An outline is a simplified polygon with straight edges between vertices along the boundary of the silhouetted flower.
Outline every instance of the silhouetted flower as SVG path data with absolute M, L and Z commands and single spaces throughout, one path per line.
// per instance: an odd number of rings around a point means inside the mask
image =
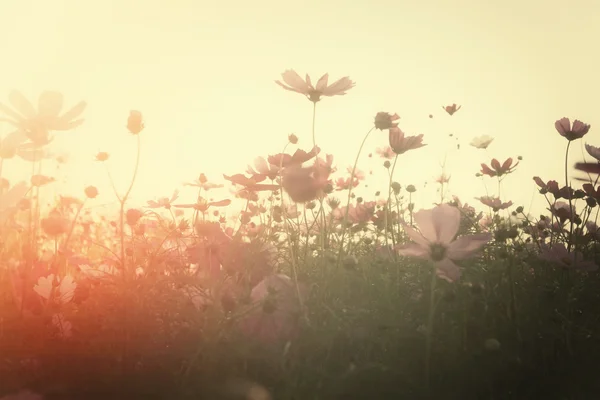
M 313 87 L 311 80 L 308 74 L 306 76 L 306 80 L 304 80 L 293 70 L 287 70 L 281 75 L 285 84 L 279 81 L 274 81 L 280 86 L 287 90 L 296 92 L 304 95 L 311 101 L 317 103 L 321 98 L 321 96 L 326 96 L 345 95 L 346 91 L 354 87 L 355 83 L 350 80 L 349 77 L 344 77 L 330 85 L 328 85 L 328 74 L 323 75 L 318 81 L 316 87 Z
M 451 116 L 461 108 L 461 106 L 457 106 L 456 104 L 452 104 L 444 107 L 443 105 L 442 108 Z
M 516 167 L 519 163 L 518 160 L 516 164 L 512 165 L 514 159 L 508 158 L 501 166 L 498 160 L 494 158 L 491 162 L 491 168 L 486 165 L 487 164 L 482 163 L 481 166 L 482 168 L 481 173 L 487 175 L 491 177 L 497 176 L 499 177 L 513 172 Z
M 22 143 L 28 139 L 37 146 L 43 146 L 47 144 L 52 140 L 48 133 L 52 131 L 64 131 L 73 129 L 79 126 L 83 123 L 84 119 L 77 119 L 83 112 L 86 107 L 86 103 L 82 101 L 60 116 L 60 113 L 63 107 L 63 96 L 60 92 L 48 91 L 42 92 L 39 98 L 37 110 L 19 91 L 12 91 L 9 95 L 9 101 L 14 109 L 0 103 L 0 110 L 10 118 L 8 119 L 0 119 L 8 122 L 16 127 L 21 136 L 20 143 Z
M 591 126 L 576 119 L 571 126 L 570 118 L 565 117 L 555 122 L 555 127 L 559 134 L 565 138 L 570 141 L 575 140 L 581 138 L 587 134 Z
M 399 123 L 393 122 L 401 118 L 396 113 L 392 115 L 392 114 L 385 112 L 377 112 L 374 123 L 376 129 L 383 130 L 394 128 L 398 126 Z

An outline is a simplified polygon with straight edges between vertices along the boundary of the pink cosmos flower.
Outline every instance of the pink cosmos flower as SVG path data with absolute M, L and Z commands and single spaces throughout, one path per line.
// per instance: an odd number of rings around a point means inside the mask
M 486 165 L 487 164 L 481 163 L 482 170 L 481 168 L 481 173 L 487 175 L 491 177 L 497 176 L 499 177 L 510 173 L 514 171 L 519 162 L 513 165 L 513 159 L 509 158 L 501 165 L 498 160 L 494 158 L 491 162 L 491 168 Z
M 569 252 L 563 243 L 554 243 L 551 247 L 542 242 L 542 251 L 539 258 L 541 258 L 559 265 L 564 268 L 574 268 L 586 271 L 594 271 L 598 269 L 598 265 L 591 261 L 584 261 L 583 253 L 579 251 L 575 252 Z
M 328 86 L 328 74 L 323 75 L 318 81 L 315 88 L 314 87 L 308 74 L 306 76 L 306 80 L 304 80 L 293 70 L 286 70 L 282 75 L 284 83 L 278 81 L 274 81 L 280 86 L 287 90 L 296 92 L 304 95 L 311 101 L 315 103 L 321 100 L 321 96 L 326 96 L 345 95 L 347 91 L 356 85 L 349 77 L 343 77 L 332 84 Z
M 575 140 L 581 138 L 586 135 L 589 131 L 591 125 L 583 123 L 579 120 L 575 120 L 572 125 L 569 118 L 565 117 L 555 122 L 555 127 L 559 134 L 565 138 L 570 141 Z
M 295 285 L 291 278 L 283 274 L 269 275 L 253 288 L 250 296 L 253 303 L 259 306 L 240 320 L 239 326 L 242 332 L 260 341 L 270 343 L 289 340 L 297 334 L 299 326 L 298 319 L 301 310 L 298 301 Z M 301 296 L 306 295 L 306 288 L 301 286 Z
M 405 136 L 405 133 L 397 127 L 392 127 L 394 128 L 389 129 L 389 142 L 390 146 L 394 152 L 399 155 L 404 153 L 410 150 L 415 149 L 422 147 L 427 145 L 422 143 L 423 138 L 423 134 L 416 136 Z
M 460 278 L 461 270 L 452 260 L 461 260 L 471 256 L 485 244 L 492 239 L 492 233 L 486 233 L 460 237 L 454 240 L 460 226 L 461 216 L 459 209 L 447 204 L 442 204 L 432 209 L 415 212 L 413 217 L 420 230 L 420 233 L 404 222 L 402 222 L 405 231 L 415 243 L 397 246 L 396 249 L 400 255 L 417 257 L 432 261 L 436 268 L 436 272 L 439 277 L 453 283 Z
M 483 196 L 481 197 L 476 197 L 476 199 L 480 200 L 482 204 L 483 204 L 493 209 L 494 212 L 505 209 L 511 206 L 512 206 L 513 202 L 512 201 L 506 202 L 503 203 L 498 197 L 487 196 Z

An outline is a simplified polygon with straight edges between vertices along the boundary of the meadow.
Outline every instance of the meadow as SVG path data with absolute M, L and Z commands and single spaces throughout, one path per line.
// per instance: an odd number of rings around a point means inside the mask
M 393 179 L 397 161 L 407 152 L 423 151 L 428 137 L 403 132 L 401 116 L 393 112 L 378 112 L 358 148 L 354 167 L 339 170 L 334 155 L 320 148 L 313 122 L 312 143 L 300 143 L 296 135 L 282 136 L 282 153 L 250 156 L 248 170 L 213 178 L 200 173 L 197 180 L 186 184 L 198 190 L 197 201 L 187 205 L 175 194 L 148 201 L 144 208 L 127 204 L 136 180 L 137 164 L 126 192 L 114 190 L 119 206 L 111 217 L 96 215 L 86 204 L 99 195 L 96 186 L 81 187 L 81 197 L 59 196 L 48 202 L 39 193 L 56 179 L 42 173 L 42 164 L 52 163 L 47 148 L 54 138 L 84 125 L 86 102 L 63 109 L 63 95 L 44 91 L 35 105 L 16 90 L 0 103 L 0 120 L 11 126 L 11 132 L 0 140 L 0 399 L 249 399 L 253 400 L 432 399 L 595 399 L 600 388 L 596 370 L 600 327 L 597 206 L 600 196 L 600 147 L 584 145 L 594 163 L 569 162 L 570 143 L 583 139 L 591 126 L 576 119 L 557 116 L 554 135 L 565 137 L 565 149 L 545 149 L 566 165 L 564 177 L 532 176 L 548 206 L 544 215 L 532 215 L 502 192 L 502 182 L 518 172 L 519 159 L 501 153 L 472 170 L 497 189 L 477 197 L 479 211 L 460 197 L 445 195 L 452 171 L 440 170 L 437 204 L 414 204 L 415 185 Z M 347 76 L 330 84 L 327 73 L 315 83 L 288 69 L 276 84 L 317 107 L 320 101 L 336 101 L 340 95 L 351 95 L 354 82 Z M 370 198 L 356 196 L 353 191 L 368 183 L 369 176 L 360 170 L 359 156 L 374 149 L 389 178 L 385 191 L 374 192 Z M 145 128 L 142 112 L 133 109 L 123 120 L 123 134 L 136 136 L 138 161 Z M 30 182 L 10 182 L 11 160 L 25 159 L 31 166 Z M 477 149 L 493 149 L 493 138 L 481 135 L 469 143 Z M 214 190 L 228 185 L 236 189 L 233 198 L 213 197 Z M 440 106 L 449 117 L 461 112 L 461 104 Z M 101 151 L 94 157 L 98 163 L 111 163 L 110 154 Z M 574 168 L 582 174 L 574 183 L 567 178 Z M 232 200 L 244 201 L 242 210 L 232 210 Z

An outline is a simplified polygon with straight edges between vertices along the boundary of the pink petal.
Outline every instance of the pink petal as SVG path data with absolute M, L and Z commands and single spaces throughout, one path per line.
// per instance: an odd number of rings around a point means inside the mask
M 442 204 L 432 209 L 432 217 L 433 223 L 436 233 L 436 241 L 446 245 L 451 243 L 458 231 L 460 223 L 460 211 L 455 207 L 446 204 Z
M 433 221 L 433 210 L 423 210 L 423 209 L 413 214 L 413 219 L 420 231 L 422 236 L 430 242 L 434 242 L 437 240 L 437 236 L 435 228 Z M 418 241 L 412 235 L 411 237 L 414 241 Z M 411 235 L 410 234 L 407 230 L 407 234 Z
M 327 73 L 323 75 L 318 81 L 315 89 L 319 92 L 324 93 L 327 88 L 328 79 L 328 75 Z
M 63 106 L 63 96 L 61 93 L 53 91 L 45 91 L 40 95 L 38 103 L 38 115 L 42 117 L 58 117 L 61 110 Z
M 28 118 L 34 118 L 37 114 L 35 109 L 29 100 L 21 93 L 17 91 L 12 91 L 9 95 L 9 101 L 12 105 L 23 117 Z
M 450 259 L 447 258 L 435 263 L 437 276 L 451 283 L 455 282 L 459 279 L 461 275 L 461 271 L 459 267 L 453 262 Z
M 403 223 L 402 225 L 403 225 L 404 230 L 410 238 L 412 240 L 422 247 L 427 248 L 429 248 L 430 244 L 430 242 L 423 234 L 418 232 L 413 228 L 407 224 Z M 416 215 L 418 213 L 415 213 L 415 217 Z
M 462 236 L 448 245 L 447 253 L 447 257 L 453 260 L 460 260 L 469 257 L 481 248 L 485 244 L 493 238 L 491 233 L 476 234 L 478 235 Z
M 429 258 L 429 246 L 425 247 L 414 243 L 410 243 L 396 248 L 398 254 L 404 256 L 409 256 L 427 259 Z

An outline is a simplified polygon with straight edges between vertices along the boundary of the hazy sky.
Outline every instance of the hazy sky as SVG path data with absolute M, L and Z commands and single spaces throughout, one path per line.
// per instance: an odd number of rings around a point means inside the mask
M 323 99 L 317 106 L 317 142 L 325 153 L 332 153 L 340 171 L 352 163 L 361 141 L 379 110 L 399 113 L 400 127 L 409 134 L 424 134 L 428 146 L 400 157 L 395 177 L 402 185 L 413 183 L 419 188 L 439 175 L 442 157 L 449 149 L 447 167 L 452 176 L 449 189 L 469 203 L 478 203 L 471 197 L 485 195 L 485 188 L 475 176 L 481 162 L 523 156 L 517 171 L 503 182 L 502 196 L 528 208 L 535 189 L 532 176 L 564 181 L 564 152 L 567 142 L 554 130 L 554 121 L 564 116 L 590 123 L 592 128 L 585 141 L 600 146 L 600 116 L 598 104 L 600 59 L 600 3 L 594 0 L 542 0 L 487 2 L 473 0 L 395 1 L 245 1 L 55 0 L 51 1 L 3 0 L 0 4 L 0 101 L 5 103 L 10 89 L 18 89 L 34 101 L 43 89 L 63 91 L 68 106 L 86 99 L 85 125 L 75 131 L 59 133 L 54 148 L 68 152 L 70 160 L 59 175 L 69 182 L 50 189 L 78 194 L 86 184 L 95 184 L 102 192 L 97 205 L 114 200 L 101 164 L 91 161 L 98 150 L 109 152 L 118 187 L 123 191 L 133 168 L 135 139 L 124 128 L 130 108 L 143 111 L 147 128 L 142 134 L 142 165 L 133 195 L 138 201 L 168 195 L 184 181 L 194 180 L 201 171 L 220 183 L 223 174 L 242 173 L 255 157 L 280 152 L 291 132 L 298 134 L 301 148 L 311 148 L 312 104 L 301 96 L 284 90 L 273 82 L 288 68 L 316 79 L 328 71 L 331 81 L 347 75 L 357 84 L 346 96 Z M 367 154 L 387 144 L 387 134 L 377 131 L 369 138 L 358 168 L 375 173 L 371 186 L 383 185 L 385 173 L 378 158 L 368 159 Z M 467 145 L 474 136 L 487 134 L 496 138 L 487 153 Z M 4 166 L 9 177 L 27 176 L 26 164 L 14 162 Z M 417 200 L 417 208 L 430 207 L 435 186 L 432 182 Z M 569 164 L 582 159 L 582 143 L 575 141 Z M 463 108 L 451 118 L 440 107 L 456 102 Z M 497 183 L 486 177 L 489 194 L 497 194 Z M 460 138 L 461 150 L 457 153 L 449 132 Z M 194 192 L 184 188 L 181 196 L 192 202 Z M 535 194 L 534 207 L 543 206 L 543 197 Z

